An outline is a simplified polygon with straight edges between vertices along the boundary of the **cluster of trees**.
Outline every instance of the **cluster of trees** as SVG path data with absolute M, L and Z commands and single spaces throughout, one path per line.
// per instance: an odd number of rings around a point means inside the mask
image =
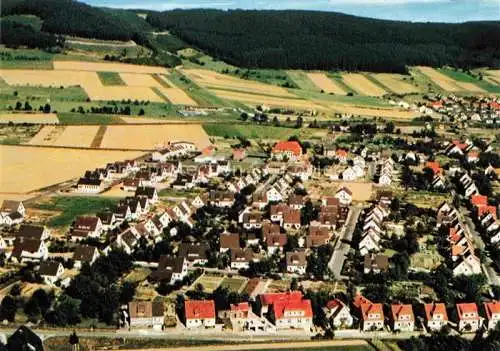
M 90 6 L 80 2 L 69 0 L 23 0 L 19 1 L 11 0 L 2 1 L 2 15 L 25 14 L 30 14 L 35 15 L 43 19 L 42 32 L 71 35 L 81 37 L 114 40 L 135 40 L 140 42 L 144 41 L 144 36 L 141 32 L 142 28 L 119 13 L 115 12 L 111 13 L 102 9 Z
M 92 107 L 86 111 L 85 110 L 81 105 L 77 108 L 72 108 L 70 112 L 84 114 L 87 112 L 87 113 L 98 114 L 112 114 L 127 115 L 131 115 L 131 108 L 128 106 L 118 108 L 120 107 L 116 106 L 110 106 Z M 140 109 L 139 113 L 138 114 L 140 115 L 144 115 L 145 113 L 144 109 Z
M 23 111 L 31 111 L 35 110 L 30 104 L 28 101 L 25 101 L 24 105 L 19 101 L 17 101 L 14 107 L 10 106 L 9 106 L 8 110 Z M 51 105 L 47 103 L 47 104 L 39 106 L 38 111 L 41 112 L 46 113 L 50 113 L 51 111 Z
M 26 46 L 30 48 L 39 48 L 44 49 L 59 46 L 64 46 L 64 38 L 50 33 L 45 33 L 37 30 L 31 26 L 8 20 L 2 20 L 0 23 L 0 30 L 2 34 L 0 37 L 0 44 L 6 45 L 8 47 L 16 48 L 20 46 Z
M 407 65 L 418 65 L 441 66 L 445 64 L 463 67 L 486 66 L 497 66 L 499 62 L 498 55 L 500 48 L 500 24 L 492 22 L 480 22 L 457 24 L 438 24 L 401 22 L 363 18 L 331 12 L 297 11 L 254 11 L 238 10 L 226 11 L 198 9 L 194 10 L 177 10 L 150 14 L 147 21 L 154 26 L 169 30 L 181 39 L 233 64 L 244 67 L 316 69 L 331 70 L 339 69 L 352 71 L 361 70 L 405 73 Z
M 118 279 L 132 268 L 132 262 L 130 256 L 123 252 L 119 251 L 112 251 L 106 256 L 102 256 L 94 263 L 92 267 L 85 265 L 81 268 L 80 274 L 73 279 L 66 291 L 69 297 L 80 301 L 79 308 L 79 315 L 85 318 L 96 318 L 108 324 L 113 324 L 116 320 L 116 313 L 120 305 L 131 301 L 136 287 L 127 283 L 120 286 L 116 283 Z

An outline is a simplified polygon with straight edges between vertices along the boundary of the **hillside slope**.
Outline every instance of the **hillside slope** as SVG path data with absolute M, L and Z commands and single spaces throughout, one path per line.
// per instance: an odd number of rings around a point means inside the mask
M 500 22 L 481 22 L 457 24 L 443 24 L 415 23 L 370 19 L 336 13 L 308 11 L 254 11 L 238 10 L 230 11 L 208 10 L 176 10 L 149 14 L 148 20 L 152 25 L 170 31 L 185 41 L 235 65 L 245 67 L 280 68 L 364 70 L 386 72 L 404 72 L 408 65 L 440 66 L 446 64 L 462 67 L 493 66 L 500 66 Z

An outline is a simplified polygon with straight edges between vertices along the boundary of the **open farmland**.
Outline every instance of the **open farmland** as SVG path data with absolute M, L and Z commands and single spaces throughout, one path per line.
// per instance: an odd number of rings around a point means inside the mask
M 320 101 L 323 105 L 338 113 L 364 116 L 383 117 L 391 119 L 400 120 L 410 120 L 421 115 L 419 112 L 408 111 L 394 108 L 368 108 L 360 107 L 353 105 L 344 104 L 332 102 L 324 101 Z
M 165 102 L 165 100 L 148 87 L 136 86 L 114 86 L 90 85 L 86 84 L 84 88 L 91 100 L 112 101 L 131 100 L 135 100 L 157 102 Z
M 104 166 L 106 163 L 121 160 L 136 158 L 143 154 L 142 152 L 91 150 L 81 150 L 71 149 L 0 145 L 0 156 L 2 160 L 2 180 L 0 183 L 0 193 L 25 193 L 56 184 L 81 176 L 86 170 Z
M 346 74 L 342 74 L 342 78 L 345 84 L 346 84 L 360 94 L 370 96 L 382 96 L 388 92 L 378 86 L 372 82 L 362 74 L 356 73 L 348 73 Z
M 334 83 L 335 82 L 328 77 L 327 77 L 325 73 L 308 73 L 307 75 L 312 82 L 322 90 L 327 93 L 329 93 L 340 94 L 345 95 L 346 93 L 343 89 Z
M 40 130 L 40 131 L 28 144 L 35 145 L 54 146 L 77 147 L 90 147 L 93 140 L 99 130 L 99 126 L 95 125 L 90 125 L 86 126 L 46 126 Z
M 56 114 L 28 113 L 4 113 L 0 115 L 0 124 L 8 123 L 11 122 L 15 124 L 29 123 L 34 124 L 55 124 L 59 123 L 59 121 Z
M 274 107 L 285 107 L 294 108 L 302 110 L 326 110 L 326 108 L 307 100 L 282 98 L 264 95 L 260 95 L 248 93 L 212 89 L 211 92 L 217 96 L 221 98 L 240 102 L 245 104 L 254 106 L 263 104 L 267 106 Z
M 12 69 L 6 70 L 0 70 L 0 76 L 8 84 L 14 86 L 18 85 L 29 86 L 58 87 L 79 86 L 91 86 L 93 85 L 102 86 L 100 79 L 95 72 L 62 71 L 52 70 L 32 70 Z
M 236 92 L 245 92 L 249 93 L 285 97 L 295 97 L 295 96 L 282 87 L 275 86 L 254 81 L 246 80 L 222 74 L 207 70 L 199 69 L 186 69 L 181 71 L 188 77 L 193 80 L 198 84 L 204 87 L 223 90 L 228 90 Z
M 165 73 L 167 72 L 166 68 L 161 67 L 149 66 L 138 65 L 119 63 L 91 62 L 79 61 L 54 61 L 53 64 L 55 70 L 65 70 L 86 71 L 99 72 L 97 71 L 112 72 L 118 72 L 141 73 L 146 74 L 161 73 Z
M 420 88 L 414 85 L 412 85 L 409 81 L 410 78 L 411 77 L 397 74 L 392 74 L 382 73 L 378 74 L 372 74 L 371 76 L 378 81 L 383 85 L 393 92 L 397 94 L 404 94 L 415 93 L 422 92 Z
M 172 104 L 187 105 L 195 106 L 198 105 L 189 95 L 182 90 L 178 88 L 165 88 L 161 87 L 163 88 L 158 88 L 159 91 L 167 97 L 167 98 Z
M 167 146 L 169 142 L 176 141 L 186 141 L 195 143 L 200 150 L 211 144 L 208 137 L 201 125 L 191 124 L 169 124 L 167 125 L 112 125 L 108 126 L 101 144 L 101 148 L 131 149 L 150 150 Z
M 162 86 L 154 77 L 149 74 L 127 73 L 120 73 L 120 76 L 127 86 L 132 86 L 153 87 L 157 87 L 161 88 Z
M 432 68 L 423 66 L 419 66 L 418 69 L 436 84 L 444 90 L 451 92 L 457 92 L 463 90 L 456 83 L 456 81 L 439 72 Z

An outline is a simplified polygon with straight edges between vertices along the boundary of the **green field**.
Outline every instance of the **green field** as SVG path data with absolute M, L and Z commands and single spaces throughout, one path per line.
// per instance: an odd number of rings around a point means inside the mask
M 125 83 L 117 72 L 97 72 L 99 77 L 99 78 L 104 86 L 122 86 L 126 85 Z
M 357 94 L 359 94 L 358 93 L 344 82 L 340 73 L 334 72 L 327 72 L 326 74 L 330 79 L 334 80 L 334 83 L 338 84 L 342 89 L 348 93 Z
M 177 71 L 174 71 L 169 77 L 173 84 L 182 89 L 194 100 L 200 105 L 205 106 L 228 106 L 228 103 L 214 95 L 209 92 L 208 90 L 201 87 L 196 84 Z
M 298 130 L 297 129 L 281 127 L 265 126 L 245 124 L 204 124 L 203 126 L 208 135 L 229 138 L 236 138 L 238 137 L 250 139 L 265 139 L 282 140 L 287 139 L 292 136 L 298 134 Z
M 354 105 L 364 107 L 391 107 L 391 105 L 383 99 L 371 96 L 355 95 L 351 96 L 343 95 L 336 95 L 303 90 L 293 90 L 293 93 L 302 98 L 310 100 L 312 99 L 332 102 L 344 104 Z
M 59 211 L 59 214 L 49 220 L 48 225 L 52 227 L 58 227 L 69 226 L 77 216 L 89 214 L 95 214 L 99 212 L 114 207 L 118 201 L 118 198 L 85 197 L 73 196 L 58 196 L 56 197 L 52 197 L 49 202 L 35 204 L 34 207 L 42 210 L 55 211 Z
M 52 60 L 54 55 L 43 51 L 31 49 L 16 49 L 0 48 L 0 67 L 3 69 L 53 69 Z
M 246 281 L 245 279 L 241 278 L 234 278 L 225 277 L 223 281 L 221 282 L 220 287 L 222 288 L 226 288 L 231 291 L 234 292 L 239 292 L 241 288 Z
M 438 71 L 455 80 L 461 82 L 472 83 L 489 92 L 494 93 L 500 93 L 500 85 L 496 85 L 492 84 L 485 80 L 481 80 L 470 75 L 465 72 L 448 68 L 439 68 Z
M 313 83 L 309 78 L 306 73 L 306 72 L 298 70 L 288 70 L 287 73 L 290 78 L 300 89 L 306 90 L 314 92 L 319 92 L 322 90 Z
M 0 102 L 1 104 L 0 109 L 8 108 L 2 104 L 11 104 L 20 101 L 24 104 L 27 100 L 34 108 L 41 104 L 44 105 L 49 100 L 51 104 L 55 101 L 70 102 L 85 102 L 87 99 L 87 95 L 83 89 L 79 87 L 67 87 L 63 88 L 47 87 L 17 86 L 9 86 L 5 84 L 0 84 Z
M 83 125 L 88 124 L 93 125 L 97 124 L 104 125 L 125 123 L 120 117 L 116 115 L 96 114 L 87 114 L 73 113 L 58 113 L 58 117 L 60 124 L 69 125 Z

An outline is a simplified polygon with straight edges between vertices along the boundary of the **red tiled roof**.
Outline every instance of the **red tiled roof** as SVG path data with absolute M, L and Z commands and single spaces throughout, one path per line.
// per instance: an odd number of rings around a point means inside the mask
M 362 303 L 361 306 L 362 319 L 365 320 L 384 320 L 383 306 L 379 303 Z M 372 318 L 368 317 L 372 314 L 377 314 L 380 316 L 377 318 Z
M 338 307 L 339 308 L 343 308 L 345 305 L 342 301 L 338 299 L 334 299 L 327 302 L 326 307 L 330 310 L 331 310 Z
M 311 304 L 311 300 L 292 300 L 290 301 L 276 301 L 273 305 L 273 312 L 276 320 L 283 318 L 292 318 L 289 316 L 285 316 L 285 313 L 289 311 L 301 311 L 304 313 L 300 316 L 295 316 L 298 318 L 307 317 L 311 317 L 313 316 Z
M 479 318 L 478 313 L 477 305 L 474 303 L 462 303 L 456 305 L 459 319 L 475 319 Z M 477 317 L 469 317 L 467 318 L 463 317 L 464 312 L 465 313 L 475 313 Z
M 391 307 L 392 316 L 394 321 L 398 321 L 400 318 L 400 316 L 407 315 L 409 315 L 411 321 L 414 321 L 414 316 L 413 312 L 412 305 L 408 304 L 392 304 Z
M 347 151 L 343 149 L 337 149 L 336 151 L 336 155 L 340 157 L 346 157 L 347 155 Z
M 431 304 L 425 304 L 424 307 L 426 315 L 426 319 L 428 320 L 432 320 L 434 315 L 439 315 L 440 313 L 443 317 L 443 320 L 447 321 L 448 319 L 446 308 L 444 304 L 445 303 L 433 303 Z
M 479 206 L 487 205 L 488 203 L 488 197 L 483 195 L 472 195 L 470 200 L 472 205 Z
M 468 145 L 466 143 L 462 143 L 458 140 L 453 140 L 452 143 L 456 146 L 462 150 L 466 149 Z
M 271 234 L 266 236 L 266 242 L 268 246 L 278 246 L 283 247 L 287 242 L 287 236 L 284 234 Z
M 449 239 L 451 242 L 455 242 L 459 241 L 462 236 L 462 235 L 459 234 L 457 229 L 455 228 L 449 228 Z
M 249 310 L 249 303 L 247 302 L 241 302 L 243 303 L 231 304 L 230 305 L 230 310 L 233 311 L 239 311 L 248 312 Z
M 441 170 L 439 162 L 433 161 L 429 161 L 427 162 L 426 163 L 425 168 L 429 168 L 433 170 L 434 174 L 442 173 L 441 172 Z
M 280 141 L 273 147 L 272 152 L 274 153 L 287 151 L 291 151 L 296 156 L 301 156 L 302 152 L 302 149 L 299 143 L 295 141 Z
M 478 208 L 478 217 L 482 217 L 488 214 L 488 213 L 492 215 L 495 220 L 496 220 L 497 216 L 497 210 L 495 206 L 482 206 Z
M 372 302 L 360 294 L 358 294 L 354 297 L 353 301 L 353 305 L 358 308 L 360 308 L 362 304 L 371 304 Z
M 302 211 L 298 210 L 291 209 L 283 214 L 283 222 L 285 223 L 296 224 L 300 224 L 301 222 L 301 212 Z
M 262 294 L 259 296 L 262 306 L 265 306 L 273 304 L 279 301 L 286 301 L 290 302 L 295 301 L 301 301 L 303 296 L 301 291 L 293 291 L 292 292 L 282 293 L 274 293 Z
M 492 315 L 495 314 L 500 314 L 500 301 L 494 301 L 490 302 L 484 303 L 484 306 L 486 313 L 488 319 L 491 319 Z
M 215 305 L 213 300 L 186 300 L 185 303 L 185 313 L 186 319 L 202 319 L 215 318 Z

